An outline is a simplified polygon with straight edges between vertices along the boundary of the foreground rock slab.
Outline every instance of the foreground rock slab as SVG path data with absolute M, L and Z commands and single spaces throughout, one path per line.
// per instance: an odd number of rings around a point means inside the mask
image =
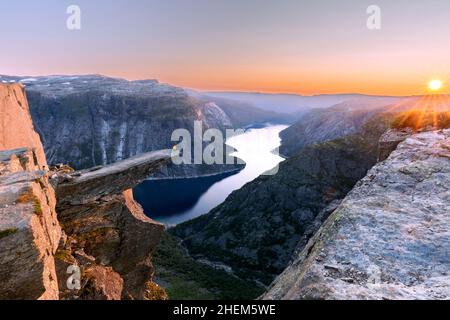
M 50 184 L 46 170 L 47 164 L 43 148 L 39 136 L 35 131 L 32 122 L 26 97 L 22 86 L 16 84 L 12 85 L 0 85 L 0 299 L 58 299 L 58 287 L 54 259 L 54 254 L 57 249 L 61 234 L 61 230 L 55 210 L 56 201 L 54 189 Z
M 262 298 L 267 299 L 450 299 L 450 130 L 421 133 L 409 137 L 384 161 L 375 166 L 344 200 L 296 259 L 274 282 L 269 290 Z

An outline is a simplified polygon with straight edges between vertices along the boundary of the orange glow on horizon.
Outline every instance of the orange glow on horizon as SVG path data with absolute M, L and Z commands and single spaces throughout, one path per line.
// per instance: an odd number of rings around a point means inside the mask
M 419 131 L 430 126 L 436 129 L 447 128 L 450 126 L 450 96 L 445 94 L 429 94 L 413 99 L 408 99 L 390 107 L 387 111 L 396 113 L 399 112 L 399 114 L 394 121 L 394 127 L 399 128 L 409 127 Z
M 132 75 L 131 79 L 155 78 L 163 82 L 182 87 L 205 91 L 219 91 L 252 92 L 308 95 L 329 94 L 346 94 L 353 93 L 373 95 L 400 96 L 415 96 L 428 94 L 430 86 L 423 86 L 425 77 L 417 76 L 409 76 L 398 75 L 384 78 L 384 76 L 379 74 L 373 75 L 369 74 L 361 75 L 346 74 L 300 73 L 294 76 L 290 73 L 271 70 L 267 71 L 259 71 L 244 73 L 231 73 L 221 69 L 215 73 L 211 73 L 205 70 L 204 74 L 201 70 L 196 74 L 182 72 L 159 76 L 155 75 L 148 77 L 136 74 Z M 120 74 L 118 75 L 130 79 L 130 75 Z M 440 91 L 443 87 L 443 82 L 441 82 Z

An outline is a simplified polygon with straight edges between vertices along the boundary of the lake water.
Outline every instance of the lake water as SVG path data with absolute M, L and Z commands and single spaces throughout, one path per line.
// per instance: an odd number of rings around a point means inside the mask
M 279 133 L 287 127 L 283 125 L 275 125 L 262 128 L 250 129 L 243 134 L 228 139 L 226 143 L 237 150 L 233 155 L 245 161 L 246 165 L 245 169 L 236 174 L 227 174 L 205 177 L 185 179 L 150 180 L 144 182 L 133 191 L 136 199 L 143 207 L 146 214 L 156 221 L 169 225 L 173 225 L 181 223 L 207 213 L 220 204 L 234 191 L 241 188 L 247 183 L 277 166 L 284 159 L 272 151 L 280 146 L 280 141 Z

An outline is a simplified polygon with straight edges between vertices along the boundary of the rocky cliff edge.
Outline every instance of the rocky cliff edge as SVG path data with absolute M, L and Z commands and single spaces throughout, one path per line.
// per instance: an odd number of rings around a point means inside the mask
M 406 138 L 388 158 L 371 169 L 365 178 L 361 180 L 293 262 L 274 282 L 269 290 L 262 298 L 267 299 L 450 299 L 450 234 L 448 224 L 450 220 L 450 130 L 422 133 L 393 140 L 401 141 Z

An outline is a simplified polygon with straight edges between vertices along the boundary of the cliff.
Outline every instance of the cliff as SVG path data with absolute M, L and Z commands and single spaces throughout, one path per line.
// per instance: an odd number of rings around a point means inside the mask
M 350 99 L 325 109 L 316 109 L 309 112 L 293 125 L 281 132 L 280 136 L 282 140 L 280 148 L 280 153 L 288 157 L 293 155 L 303 148 L 312 144 L 335 139 L 360 132 L 365 124 L 377 114 L 391 109 L 385 107 L 400 99 L 399 98 L 387 97 L 363 97 Z
M 450 182 L 450 130 L 418 133 L 406 139 L 388 158 L 371 169 L 368 173 L 347 196 L 295 260 L 274 282 L 268 292 L 264 295 L 264 299 L 450 299 L 450 258 L 448 249 L 450 245 L 450 234 L 448 230 L 448 221 L 450 221 L 450 194 L 448 186 Z
M 0 85 L 0 200 L 0 299 L 152 299 L 165 297 L 165 292 L 152 282 L 151 254 L 159 240 L 163 227 L 144 216 L 142 209 L 133 199 L 130 189 L 143 180 L 170 159 L 170 151 L 162 151 L 144 154 L 104 167 L 99 167 L 75 173 L 70 167 L 60 166 L 49 170 L 42 145 L 32 123 L 23 87 L 19 85 Z M 70 290 L 67 285 L 69 267 L 80 267 L 80 289 Z
M 47 164 L 43 147 L 39 136 L 34 129 L 32 119 L 30 115 L 28 103 L 25 95 L 24 88 L 20 85 L 0 85 L 0 150 L 14 149 L 26 147 L 34 149 L 34 153 L 36 158 L 35 164 L 42 170 Z
M 170 150 L 143 154 L 100 168 L 70 173 L 54 173 L 51 180 L 56 187 L 58 218 L 66 236 L 61 242 L 57 254 L 57 268 L 62 279 L 67 278 L 64 273 L 69 263 L 78 265 L 85 274 L 89 274 L 79 291 L 67 290 L 62 291 L 64 298 L 79 298 L 145 299 L 154 294 L 148 288 L 158 288 L 151 280 L 153 273 L 151 254 L 156 247 L 165 227 L 145 216 L 140 205 L 134 201 L 131 189 L 149 176 L 170 158 Z M 100 271 L 115 276 L 118 281 L 98 279 L 96 274 Z M 115 284 L 114 291 L 109 291 L 101 288 L 102 284 Z M 160 298 L 164 296 L 161 289 Z
M 5 299 L 57 299 L 58 295 L 54 257 L 61 234 L 61 229 L 57 219 L 55 208 L 56 202 L 55 194 L 44 171 L 47 165 L 43 148 L 38 135 L 34 130 L 23 88 L 18 85 L 0 85 L 0 151 L 0 176 L 0 297 Z

